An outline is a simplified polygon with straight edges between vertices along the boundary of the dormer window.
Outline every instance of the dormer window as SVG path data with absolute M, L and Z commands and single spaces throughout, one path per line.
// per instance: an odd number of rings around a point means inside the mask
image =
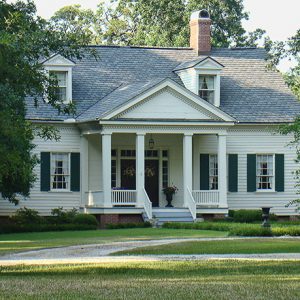
M 67 87 L 68 83 L 67 82 L 68 76 L 68 72 L 66 71 L 49 71 L 49 74 L 52 78 L 57 80 L 57 87 L 55 87 L 55 93 L 59 101 L 65 103 L 67 100 Z
M 215 85 L 214 80 L 215 82 L 215 76 L 209 75 L 200 75 L 199 78 L 199 96 L 203 99 L 212 104 L 214 104 L 215 96 Z
M 64 57 L 59 54 L 55 54 L 49 58 L 44 61 L 43 64 L 45 69 L 48 73 L 51 78 L 57 80 L 57 87 L 55 87 L 56 90 L 54 91 L 57 96 L 57 100 L 65 104 L 68 104 L 72 102 L 72 70 L 75 65 L 74 62 Z M 45 99 L 46 103 L 48 101 L 46 95 Z

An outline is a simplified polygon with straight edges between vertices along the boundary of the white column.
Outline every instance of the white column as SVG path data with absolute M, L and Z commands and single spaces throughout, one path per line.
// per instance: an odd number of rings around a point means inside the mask
M 112 206 L 111 199 L 111 134 L 104 133 L 103 135 L 102 133 L 102 178 L 103 186 L 104 206 L 106 207 L 110 207 Z
M 184 134 L 183 139 L 183 186 L 184 194 L 183 192 L 184 198 L 184 207 L 188 206 L 187 205 L 188 193 L 187 188 L 189 188 L 191 192 L 192 190 L 192 177 L 193 172 L 192 159 L 193 150 L 192 143 L 193 134 L 188 133 L 190 134 Z
M 226 135 L 220 135 L 219 133 L 218 138 L 218 175 L 219 195 L 219 207 L 223 208 L 227 208 L 228 207 L 227 200 L 227 160 L 226 139 Z
M 87 136 L 81 135 L 80 138 L 80 154 L 81 174 L 80 173 L 81 180 L 81 198 L 80 205 L 83 207 L 89 204 L 88 202 L 87 204 L 88 197 L 88 193 L 87 195 L 88 189 L 88 141 Z
M 137 206 L 143 206 L 143 191 L 145 184 L 145 155 L 144 156 L 145 146 L 144 144 L 145 140 L 145 134 L 143 133 L 137 133 L 136 138 L 136 187 L 137 195 L 136 193 L 137 201 Z

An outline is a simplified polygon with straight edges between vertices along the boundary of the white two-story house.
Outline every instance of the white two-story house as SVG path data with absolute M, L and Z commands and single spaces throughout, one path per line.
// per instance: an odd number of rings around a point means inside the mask
M 94 46 L 98 60 L 88 53 L 82 60 L 72 61 L 56 53 L 44 61 L 45 69 L 58 77 L 60 99 L 66 103 L 73 102 L 76 106 L 76 115 L 59 115 L 55 109 L 43 101 L 37 108 L 28 100 L 27 117 L 31 122 L 52 124 L 59 129 L 61 137 L 59 141 L 45 141 L 37 137 L 35 151 L 41 159 L 35 170 L 37 179 L 28 199 L 22 199 L 17 207 L 4 199 L 0 200 L 0 215 L 11 215 L 19 208 L 24 206 L 36 209 L 43 215 L 49 215 L 52 208 L 63 207 L 67 209 L 76 208 L 86 213 L 97 215 L 102 223 L 137 221 L 155 216 L 167 217 L 171 220 L 195 220 L 197 216 L 208 217 L 226 215 L 229 209 L 258 209 L 264 206 L 272 207 L 272 212 L 281 216 L 291 216 L 299 214 L 294 206 L 286 207 L 287 202 L 297 198 L 293 171 L 297 168 L 295 150 L 287 145 L 292 137 L 279 135 L 276 131 L 279 124 L 291 122 L 300 112 L 300 104 L 286 86 L 280 74 L 266 69 L 265 50 L 254 48 L 210 48 L 210 29 L 211 21 L 206 11 L 192 13 L 190 24 L 190 48 L 125 47 L 113 46 Z M 173 207 L 167 208 L 163 187 L 176 185 L 178 189 L 172 202 Z

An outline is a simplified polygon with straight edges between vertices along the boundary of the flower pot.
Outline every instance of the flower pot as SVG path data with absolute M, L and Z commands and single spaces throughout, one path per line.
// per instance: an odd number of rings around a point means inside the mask
M 173 207 L 171 203 L 173 199 L 173 194 L 166 194 L 166 200 L 168 204 L 167 203 L 166 207 Z

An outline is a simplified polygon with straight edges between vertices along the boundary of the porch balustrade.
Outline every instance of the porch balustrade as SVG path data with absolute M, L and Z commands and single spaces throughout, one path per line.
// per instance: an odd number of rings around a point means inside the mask
M 197 206 L 219 206 L 220 199 L 218 190 L 193 190 L 192 194 Z
M 136 201 L 136 190 L 113 190 L 112 189 L 111 194 L 112 205 L 117 206 L 127 205 L 131 205 L 135 206 L 137 204 Z

